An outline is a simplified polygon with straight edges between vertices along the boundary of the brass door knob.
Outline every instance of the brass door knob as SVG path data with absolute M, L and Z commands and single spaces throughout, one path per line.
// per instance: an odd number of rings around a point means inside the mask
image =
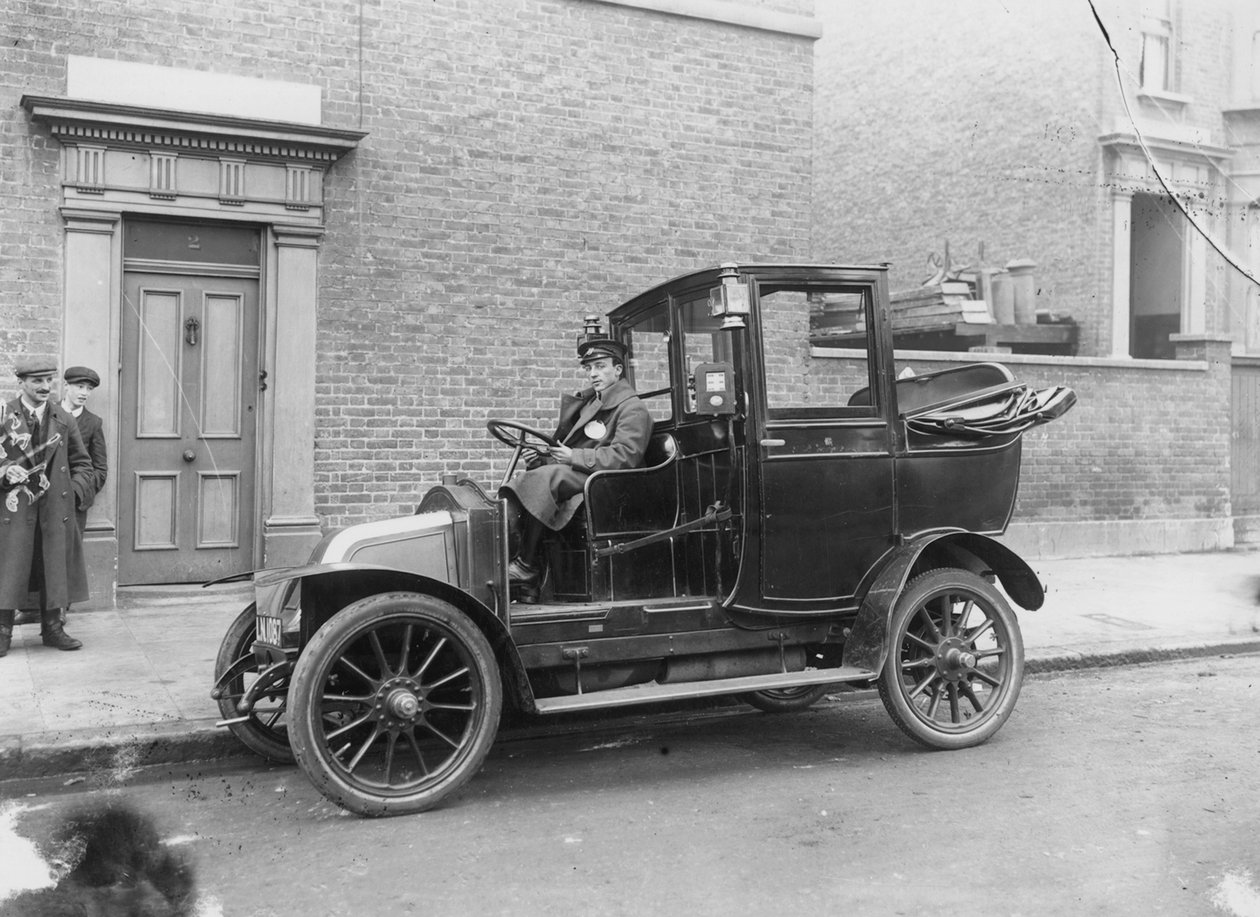
M 188 449 L 183 452 L 182 457 L 185 462 L 190 463 L 196 459 L 196 455 L 195 451 Z

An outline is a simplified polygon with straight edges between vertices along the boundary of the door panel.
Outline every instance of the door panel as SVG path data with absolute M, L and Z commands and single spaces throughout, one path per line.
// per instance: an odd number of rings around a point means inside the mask
M 122 374 L 119 584 L 199 582 L 253 568 L 254 483 L 257 381 L 258 285 L 254 279 L 129 272 L 125 275 Z
M 762 285 L 758 297 L 764 358 L 764 418 L 759 436 L 761 488 L 761 598 L 781 610 L 844 606 L 854 598 L 863 577 L 890 547 L 895 525 L 892 446 L 887 413 L 879 395 L 874 329 L 875 287 L 869 282 Z M 830 347 L 811 347 L 812 340 L 826 331 Z

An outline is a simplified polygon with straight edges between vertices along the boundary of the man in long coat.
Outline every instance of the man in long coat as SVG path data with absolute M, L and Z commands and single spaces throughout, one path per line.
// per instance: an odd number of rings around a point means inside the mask
M 87 578 L 75 505 L 89 506 L 94 496 L 92 462 L 74 419 L 50 398 L 57 367 L 51 359 L 27 358 L 16 362 L 20 394 L 0 409 L 0 657 L 8 653 L 11 643 L 15 609 L 24 607 L 40 609 L 42 643 L 61 650 L 76 650 L 83 644 L 64 632 L 63 613 L 68 604 L 88 598 Z
M 620 342 L 602 337 L 587 337 L 578 344 L 579 360 L 586 369 L 592 387 L 572 395 L 562 394 L 559 425 L 554 436 L 561 444 L 550 448 L 540 462 L 505 485 L 503 491 L 523 510 L 521 548 L 509 567 L 509 580 L 520 587 L 523 599 L 534 600 L 542 569 L 536 555 L 544 528 L 559 532 L 571 519 L 583 501 L 585 479 L 595 471 L 642 466 L 654 424 L 647 409 L 624 376 L 626 349 Z

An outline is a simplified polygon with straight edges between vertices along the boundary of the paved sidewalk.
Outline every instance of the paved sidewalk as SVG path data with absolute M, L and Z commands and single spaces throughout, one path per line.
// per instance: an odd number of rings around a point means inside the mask
M 11 653 L 0 661 L 0 779 L 250 755 L 226 730 L 215 727 L 219 709 L 209 696 L 218 646 L 229 624 L 252 599 L 250 586 L 234 584 L 201 589 L 149 588 L 124 590 L 117 608 L 71 611 L 67 630 L 86 645 L 78 652 L 60 652 L 41 646 L 38 624 L 17 626 Z M 1048 589 L 1045 605 L 1039 611 L 1019 613 L 1030 672 L 1242 652 L 1260 652 L 1260 549 L 1212 553 L 1035 561 L 1032 565 Z

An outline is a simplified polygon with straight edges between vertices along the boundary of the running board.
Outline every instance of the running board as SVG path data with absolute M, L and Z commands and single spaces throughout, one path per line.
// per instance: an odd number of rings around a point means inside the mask
M 871 680 L 878 676 L 875 672 L 854 667 L 839 668 L 721 679 L 663 684 L 655 682 L 581 694 L 535 699 L 537 712 L 543 714 L 626 706 L 702 697 L 723 695 L 824 684 Z

